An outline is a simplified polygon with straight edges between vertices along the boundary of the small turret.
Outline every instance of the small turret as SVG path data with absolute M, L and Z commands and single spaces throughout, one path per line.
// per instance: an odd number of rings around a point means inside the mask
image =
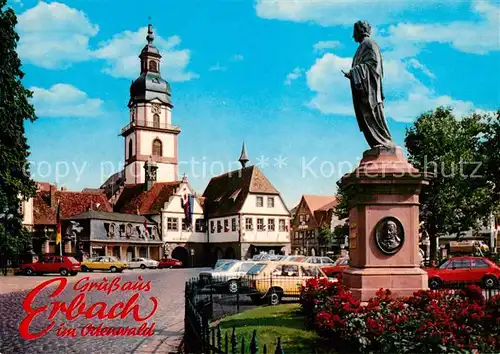
M 242 166 L 242 168 L 245 168 L 247 163 L 249 160 L 247 156 L 246 148 L 245 143 L 244 141 L 243 144 L 241 154 L 239 160 Z

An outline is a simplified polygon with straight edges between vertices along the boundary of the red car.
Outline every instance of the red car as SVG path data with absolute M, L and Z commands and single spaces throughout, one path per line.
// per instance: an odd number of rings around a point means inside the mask
M 497 286 L 500 278 L 500 267 L 486 258 L 482 257 L 476 257 L 468 256 L 466 257 L 453 257 L 446 261 L 437 268 L 427 268 L 426 270 L 428 274 L 429 282 L 429 287 L 432 289 L 437 289 L 446 284 L 469 283 L 476 283 L 480 284 L 485 288 L 493 288 Z
M 20 269 L 25 275 L 29 275 L 51 273 L 58 273 L 63 276 L 67 276 L 68 274 L 75 275 L 81 270 L 80 262 L 78 262 L 75 258 L 67 256 L 43 256 L 38 262 L 22 264 L 20 265 Z
M 321 270 L 329 277 L 335 278 L 338 275 L 343 273 L 343 271 L 349 268 L 349 258 L 347 257 L 342 257 L 338 259 L 337 259 L 334 265 L 321 267 Z
M 159 268 L 165 268 L 182 267 L 183 263 L 180 261 L 176 259 L 172 258 L 165 258 L 159 261 L 158 269 Z

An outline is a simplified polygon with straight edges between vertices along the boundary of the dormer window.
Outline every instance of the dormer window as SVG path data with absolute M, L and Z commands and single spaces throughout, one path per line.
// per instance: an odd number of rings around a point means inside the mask
M 156 61 L 152 60 L 149 63 L 149 71 L 154 72 L 158 72 L 158 66 Z

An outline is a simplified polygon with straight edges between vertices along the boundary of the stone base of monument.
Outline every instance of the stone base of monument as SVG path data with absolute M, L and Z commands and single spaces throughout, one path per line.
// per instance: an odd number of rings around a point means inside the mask
M 389 148 L 377 147 L 365 152 L 359 166 L 351 173 L 344 176 L 340 182 L 349 192 L 350 207 L 349 222 L 350 226 L 349 243 L 350 268 L 344 272 L 343 282 L 352 292 L 355 297 L 364 302 L 369 300 L 380 288 L 389 289 L 397 296 L 407 296 L 420 289 L 426 289 L 428 280 L 426 272 L 420 268 L 419 243 L 419 194 L 422 185 L 427 184 L 427 177 L 417 170 L 405 159 L 400 147 Z

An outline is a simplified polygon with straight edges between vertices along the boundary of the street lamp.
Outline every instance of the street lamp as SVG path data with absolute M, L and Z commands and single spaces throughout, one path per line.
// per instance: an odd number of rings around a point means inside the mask
M 191 262 L 193 269 L 194 267 L 194 260 L 195 250 L 191 248 L 190 252 L 191 256 Z

